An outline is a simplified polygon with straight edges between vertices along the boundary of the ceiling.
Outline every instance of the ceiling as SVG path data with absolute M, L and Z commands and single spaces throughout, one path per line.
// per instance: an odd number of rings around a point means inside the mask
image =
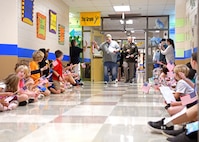
M 174 15 L 175 13 L 175 0 L 63 0 L 70 8 L 70 12 L 76 15 L 79 15 L 80 12 L 85 12 L 100 11 L 103 18 L 109 15 L 110 14 L 118 14 L 114 11 L 113 6 L 126 5 L 130 5 L 131 11 L 126 13 L 139 13 L 144 16 L 147 15 Z
M 125 12 L 125 14 L 140 14 L 143 16 L 165 15 L 175 15 L 175 0 L 63 0 L 70 8 L 70 13 L 71 13 L 76 16 L 75 17 L 79 16 L 80 11 L 81 12 L 93 12 L 100 11 L 102 17 L 108 17 L 108 15 L 113 14 L 120 14 L 122 13 L 115 12 L 112 6 L 129 5 L 131 10 L 130 12 Z M 127 25 L 127 29 L 128 31 L 135 30 L 136 32 L 132 34 L 134 36 L 140 39 L 145 39 L 145 35 L 142 29 L 146 29 L 146 19 L 144 18 L 137 18 L 135 19 L 131 19 L 133 20 L 133 24 L 131 25 Z M 105 19 L 104 22 L 104 30 L 115 30 L 115 28 L 123 29 L 123 25 L 121 25 L 119 20 L 120 19 L 116 20 Z M 122 32 L 107 32 L 112 34 L 112 36 L 116 39 L 126 39 L 126 33 Z M 151 21 L 149 18 L 149 27 L 150 29 L 154 29 L 155 25 L 155 21 L 157 18 L 151 18 Z M 168 20 L 164 18 L 159 18 L 165 25 L 167 28 L 168 26 Z M 159 34 L 154 31 L 153 34 L 159 37 L 162 37 L 161 31 Z

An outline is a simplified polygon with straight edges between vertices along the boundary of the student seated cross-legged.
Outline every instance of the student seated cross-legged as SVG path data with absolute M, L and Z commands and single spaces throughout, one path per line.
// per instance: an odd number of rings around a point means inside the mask
M 35 87 L 38 87 L 40 89 L 40 93 L 44 95 L 45 96 L 49 96 L 50 94 L 50 92 L 45 85 L 39 86 L 38 86 L 42 78 L 41 79 L 41 74 L 44 70 L 48 69 L 48 66 L 42 67 L 44 68 L 39 68 L 39 62 L 41 62 L 44 57 L 44 53 L 40 51 L 35 51 L 33 54 L 33 61 L 32 61 L 29 63 L 31 72 L 31 77 L 34 81 L 35 83 Z

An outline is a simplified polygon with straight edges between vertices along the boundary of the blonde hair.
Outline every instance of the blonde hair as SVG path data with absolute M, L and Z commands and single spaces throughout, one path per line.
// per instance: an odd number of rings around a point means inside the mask
M 20 65 L 20 67 L 19 65 L 15 71 L 17 73 L 21 71 L 22 69 L 24 71 L 25 77 L 29 76 L 30 74 L 30 68 L 29 70 L 28 66 L 24 65 Z
M 182 64 L 180 65 L 175 66 L 174 71 L 174 73 L 178 74 L 180 72 L 184 73 L 186 77 L 187 75 L 188 77 L 189 71 L 189 69 L 186 65 Z
M 6 90 L 4 91 L 9 92 L 16 92 L 18 89 L 19 79 L 17 75 L 15 74 L 10 74 L 5 80 L 4 78 L 4 82 L 6 85 Z
M 33 60 L 37 62 L 42 60 L 44 57 L 44 53 L 43 52 L 38 50 L 39 51 L 35 51 L 32 56 Z

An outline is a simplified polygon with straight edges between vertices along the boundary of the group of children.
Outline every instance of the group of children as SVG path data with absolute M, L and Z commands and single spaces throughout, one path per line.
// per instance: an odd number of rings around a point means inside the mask
M 160 133 L 168 137 L 167 140 L 173 142 L 197 142 L 197 134 L 199 129 L 198 112 L 198 93 L 197 86 L 198 80 L 197 75 L 192 75 L 198 71 L 197 58 L 197 53 L 193 53 L 191 59 L 190 64 L 184 65 L 177 65 L 173 68 L 172 73 L 173 71 L 173 78 L 175 82 L 176 80 L 175 86 L 170 83 L 172 79 L 168 66 L 163 66 L 162 71 L 159 75 L 158 79 L 161 86 L 168 86 L 173 90 L 174 86 L 176 87 L 175 88 L 173 94 L 168 94 L 173 96 L 175 100 L 170 102 L 171 103 L 165 102 L 166 104 L 165 108 L 170 116 L 170 117 L 166 118 L 162 118 L 160 121 L 154 122 L 150 121 L 148 122 L 148 126 L 155 132 Z M 180 125 L 181 127 L 178 126 L 178 129 L 175 128 L 176 124 Z
M 28 104 L 28 103 L 32 103 L 37 101 L 45 96 L 49 96 L 51 94 L 59 94 L 64 92 L 66 88 L 78 85 L 84 85 L 79 81 L 80 77 L 73 70 L 76 65 L 67 64 L 67 68 L 63 66 L 62 61 L 64 56 L 62 51 L 59 50 L 55 51 L 56 61 L 47 61 L 48 54 L 48 50 L 41 49 L 34 52 L 32 56 L 32 61 L 30 62 L 23 60 L 16 64 L 13 75 L 12 73 L 0 83 L 0 111 L 12 110 L 19 106 L 24 106 Z

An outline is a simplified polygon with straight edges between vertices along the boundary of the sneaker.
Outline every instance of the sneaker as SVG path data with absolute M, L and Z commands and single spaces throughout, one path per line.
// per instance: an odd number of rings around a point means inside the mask
M 39 94 L 38 99 L 43 99 L 44 97 L 44 95 L 43 94 Z
M 136 83 L 136 79 L 134 78 L 130 80 L 130 83 Z
M 162 133 L 164 136 L 169 137 L 171 138 L 176 136 L 184 132 L 185 130 L 183 127 L 182 129 L 176 130 L 163 130 Z
M 197 133 L 194 134 L 196 134 L 194 138 L 189 138 L 191 137 L 187 136 L 185 132 L 184 132 L 180 134 L 179 135 L 172 138 L 167 138 L 168 141 L 173 142 L 197 142 Z
M 108 82 L 106 81 L 104 81 L 104 84 L 108 84 Z
M 165 125 L 164 124 L 164 120 L 165 118 L 162 119 L 162 120 L 155 122 L 153 122 L 149 121 L 148 124 L 149 128 L 153 131 L 157 133 L 162 133 L 163 130 L 173 130 L 174 128 L 174 126 L 168 127 Z
M 34 103 L 34 98 L 33 100 L 32 98 L 28 100 L 28 103 Z
M 114 84 L 117 84 L 118 82 L 117 78 L 116 80 L 113 81 Z
M 19 102 L 19 106 L 26 106 L 28 102 L 26 101 L 21 101 L 23 102 Z

